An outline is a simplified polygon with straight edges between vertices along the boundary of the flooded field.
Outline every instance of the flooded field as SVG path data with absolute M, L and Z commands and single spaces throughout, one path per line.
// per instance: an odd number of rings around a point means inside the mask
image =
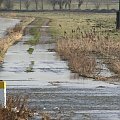
M 67 66 L 67 62 L 60 59 L 56 52 L 50 52 L 49 49 L 55 48 L 55 44 L 40 44 L 33 47 L 29 45 L 23 44 L 28 40 L 29 40 L 31 36 L 27 34 L 27 35 L 23 36 L 22 40 L 18 43 L 10 47 L 6 54 L 4 62 L 0 70 L 0 79 L 7 81 L 7 94 L 21 95 L 25 95 L 29 96 L 29 106 L 38 110 L 38 111 L 42 111 L 50 113 L 54 117 L 60 116 L 62 120 L 120 120 L 120 85 L 117 83 L 110 83 L 101 81 L 97 81 L 90 79 L 80 77 L 76 79 L 75 74 L 71 73 Z M 41 41 L 47 40 L 51 40 L 50 36 L 46 30 L 49 26 L 43 26 L 41 29 Z M 109 71 L 104 64 L 104 70 L 102 74 L 111 75 L 110 71 Z M 33 48 L 34 50 L 32 54 L 28 53 L 29 48 Z M 32 71 L 27 73 L 27 71 L 30 66 L 32 66 Z M 0 23 L 0 31 L 2 31 L 1 27 L 2 25 Z M 5 28 L 10 27 L 8 22 L 8 26 Z M 36 117 L 35 120 L 40 119 Z M 5 30 L 2 34 L 4 35 Z
M 4 18 L 0 18 L 0 38 L 4 36 L 6 32 L 5 33 L 6 29 L 13 27 L 18 23 L 19 23 L 20 20 L 16 19 L 10 19 Z

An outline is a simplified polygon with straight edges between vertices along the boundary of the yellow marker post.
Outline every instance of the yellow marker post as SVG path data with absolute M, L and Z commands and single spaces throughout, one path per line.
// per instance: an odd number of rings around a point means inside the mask
M 0 107 L 3 107 L 1 108 L 6 107 L 6 82 L 1 80 L 0 81 Z

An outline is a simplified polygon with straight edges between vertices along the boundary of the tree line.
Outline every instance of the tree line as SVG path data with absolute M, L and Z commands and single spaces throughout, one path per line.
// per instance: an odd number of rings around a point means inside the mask
M 23 5 L 25 9 L 28 10 L 29 10 L 30 6 L 32 6 L 34 3 L 35 7 L 34 9 L 37 10 L 39 10 L 39 5 L 41 5 L 41 8 L 43 11 L 44 7 L 44 6 L 47 2 L 47 4 L 51 5 L 52 9 L 54 10 L 58 9 L 61 10 L 66 9 L 70 9 L 68 10 L 72 9 L 71 6 L 73 3 L 77 4 L 77 9 L 81 9 L 81 7 L 84 3 L 86 5 L 86 9 L 88 5 L 91 4 L 94 6 L 94 9 L 100 9 L 101 5 L 105 5 L 106 7 L 106 9 L 110 9 L 110 7 L 113 3 L 114 5 L 114 2 L 118 2 L 118 0 L 0 0 L 0 8 L 9 10 L 13 9 L 16 2 L 17 2 L 19 7 L 17 8 L 21 10 L 22 10 Z

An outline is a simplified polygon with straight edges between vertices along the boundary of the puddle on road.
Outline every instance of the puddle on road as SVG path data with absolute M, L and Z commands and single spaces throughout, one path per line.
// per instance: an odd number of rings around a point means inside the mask
M 0 74 L 0 78 L 7 81 L 8 88 L 22 87 L 26 86 L 31 88 L 31 86 L 34 88 L 44 87 L 61 86 L 71 87 L 90 88 L 96 88 L 100 86 L 107 87 L 117 87 L 116 85 L 107 83 L 100 81 L 95 81 L 91 79 L 81 78 L 77 79 L 73 79 L 75 78 L 70 76 L 74 76 L 73 73 L 70 72 L 67 65 L 67 62 L 65 61 L 60 60 L 60 59 L 55 52 L 49 52 L 49 49 L 53 49 L 55 46 L 55 44 L 42 44 L 32 47 L 34 50 L 32 54 L 31 55 L 26 51 L 32 46 L 24 44 L 25 41 L 29 40 L 31 36 L 27 35 L 25 35 L 21 41 L 19 43 L 12 46 L 11 46 L 6 54 L 5 58 L 4 63 L 2 66 Z M 29 66 L 32 60 L 33 62 L 34 60 L 33 71 L 34 72 L 25 72 L 26 70 Z M 55 84 L 56 81 L 59 81 L 59 83 Z M 41 35 L 41 39 L 43 38 Z M 14 82 L 11 81 L 14 80 Z M 33 81 L 28 81 L 31 80 Z
M 72 74 L 68 69 L 67 62 L 65 61 L 61 61 L 57 56 L 55 52 L 50 52 L 47 50 L 53 48 L 55 44 L 46 44 L 38 45 L 33 47 L 34 49 L 33 54 L 30 55 L 27 51 L 31 46 L 29 45 L 23 44 L 26 40 L 30 39 L 30 36 L 27 35 L 23 37 L 22 41 L 15 45 L 11 46 L 6 54 L 5 61 L 4 59 L 4 63 L 2 66 L 2 70 L 0 73 L 0 78 L 4 80 L 7 80 L 7 85 L 11 88 L 13 84 L 13 87 L 26 86 L 31 87 L 33 84 L 33 87 L 39 87 L 37 88 L 44 86 L 44 87 L 53 86 L 50 83 L 58 81 L 60 83 L 54 86 L 63 86 L 87 88 L 93 88 L 101 86 L 110 87 L 116 87 L 115 85 L 107 83 L 100 81 L 95 81 L 88 79 L 81 78 L 77 79 L 71 78 Z M 31 61 L 34 61 L 33 70 L 33 72 L 25 72 Z M 34 80 L 32 81 L 27 81 L 25 80 Z M 10 81 L 13 80 L 14 80 L 14 82 Z M 26 81 L 24 82 L 23 80 L 24 80 Z M 22 79 L 22 83 L 21 81 Z

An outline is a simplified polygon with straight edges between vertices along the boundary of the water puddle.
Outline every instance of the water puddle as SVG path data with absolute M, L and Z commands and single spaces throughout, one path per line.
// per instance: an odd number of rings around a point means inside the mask
M 108 69 L 106 64 L 103 63 L 105 62 L 101 59 L 97 59 L 96 57 L 97 65 L 98 63 L 97 68 L 100 70 L 98 72 L 100 76 L 107 77 L 111 77 L 115 75 L 115 74 Z
M 21 21 L 17 19 L 12 19 L 4 18 L 0 18 L 0 38 L 4 37 L 4 36 L 6 32 L 5 31 L 9 28 L 13 27 L 18 23 Z
M 16 85 L 16 87 L 23 86 L 27 86 L 31 88 L 31 85 L 38 88 L 44 86 L 48 87 L 49 86 L 53 85 L 54 87 L 54 84 L 49 84 L 58 81 L 60 82 L 55 85 L 55 86 L 59 86 L 87 88 L 95 88 L 100 86 L 107 87 L 116 87 L 116 85 L 107 83 L 100 81 L 95 81 L 91 79 L 82 78 L 74 79 L 75 78 L 70 76 L 72 76 L 72 74 L 69 70 L 67 64 L 67 62 L 65 61 L 60 60 L 60 59 L 55 52 L 50 52 L 47 50 L 52 49 L 55 47 L 55 44 L 42 44 L 32 47 L 34 50 L 32 54 L 30 54 L 26 51 L 32 46 L 24 44 L 25 41 L 29 40 L 31 36 L 27 35 L 26 34 L 23 38 L 19 43 L 12 46 L 11 46 L 6 54 L 5 61 L 4 59 L 4 63 L 2 66 L 2 70 L 0 73 L 0 78 L 4 80 L 7 80 L 7 85 L 11 88 L 13 84 L 14 89 Z M 31 62 L 32 60 L 34 63 L 33 68 L 33 72 L 26 72 L 26 71 L 29 66 Z M 33 80 L 29 82 L 28 80 Z M 14 82 L 10 81 L 13 80 L 14 80 Z M 41 35 L 41 39 L 43 38 Z M 25 79 L 25 83 L 24 81 Z

